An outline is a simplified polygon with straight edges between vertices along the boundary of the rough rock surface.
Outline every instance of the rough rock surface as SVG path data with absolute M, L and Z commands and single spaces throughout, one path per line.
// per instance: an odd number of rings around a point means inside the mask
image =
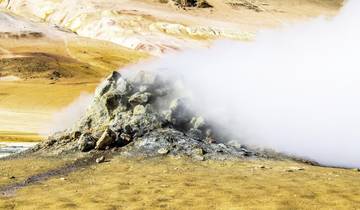
M 88 152 L 92 150 L 106 150 L 120 148 L 120 152 L 127 155 L 136 156 L 179 155 L 189 156 L 199 160 L 213 158 L 217 159 L 250 156 L 255 154 L 243 146 L 230 146 L 216 141 L 222 138 L 208 125 L 203 117 L 196 115 L 189 107 L 185 98 L 179 98 L 174 83 L 161 78 L 154 73 L 144 72 L 139 72 L 135 76 L 127 78 L 122 77 L 119 72 L 114 72 L 96 90 L 94 100 L 85 114 L 73 128 L 56 134 L 48 138 L 48 140 L 35 148 L 36 151 L 52 151 L 56 153 L 63 153 L 75 151 Z

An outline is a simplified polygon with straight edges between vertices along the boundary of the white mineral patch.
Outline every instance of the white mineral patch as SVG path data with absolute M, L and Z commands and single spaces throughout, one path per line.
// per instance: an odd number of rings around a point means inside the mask
M 20 78 L 12 75 L 8 76 L 0 77 L 0 82 L 9 81 L 17 81 L 22 80 Z
M 26 150 L 34 146 L 37 143 L 19 142 L 15 143 L 5 142 L 0 142 L 0 158 L 8 156 L 12 154 L 15 154 Z

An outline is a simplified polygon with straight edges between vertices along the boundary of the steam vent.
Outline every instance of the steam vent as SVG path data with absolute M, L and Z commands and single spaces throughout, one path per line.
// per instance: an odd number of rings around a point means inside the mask
M 57 154 L 78 151 L 85 152 L 106 150 L 119 151 L 124 155 L 137 156 L 152 156 L 173 155 L 188 156 L 198 160 L 238 158 L 252 156 L 256 154 L 243 146 L 232 146 L 224 144 L 224 138 L 215 132 L 210 125 L 206 123 L 205 119 L 192 111 L 187 102 L 186 98 L 176 97 L 176 87 L 174 83 L 161 78 L 156 73 L 140 72 L 133 77 L 123 78 L 119 72 L 113 72 L 96 90 L 94 99 L 86 113 L 73 128 L 56 134 L 48 138 L 48 140 L 34 148 L 35 151 L 51 151 Z

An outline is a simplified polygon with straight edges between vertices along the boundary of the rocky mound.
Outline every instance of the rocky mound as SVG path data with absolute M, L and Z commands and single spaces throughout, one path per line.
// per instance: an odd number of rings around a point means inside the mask
M 123 154 L 139 156 L 173 155 L 183 155 L 202 160 L 208 158 L 222 158 L 251 156 L 255 154 L 243 146 L 232 146 L 224 144 L 224 139 L 200 116 L 196 115 L 188 106 L 185 98 L 177 97 L 176 83 L 160 78 L 157 74 L 141 72 L 131 78 L 125 78 L 115 71 L 105 82 L 97 88 L 93 102 L 88 109 L 86 113 L 73 128 L 49 137 L 47 141 L 37 146 L 34 150 L 57 153 L 65 153 L 78 151 L 85 152 L 96 150 L 106 150 L 119 151 Z

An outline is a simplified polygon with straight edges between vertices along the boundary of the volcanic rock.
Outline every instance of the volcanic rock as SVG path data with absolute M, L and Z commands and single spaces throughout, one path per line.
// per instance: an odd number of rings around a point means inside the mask
M 166 154 L 170 151 L 168 149 L 164 148 L 160 148 L 157 152 L 162 155 Z
M 136 92 L 134 95 L 130 96 L 129 101 L 130 104 L 146 104 L 149 100 L 152 94 L 147 92 Z
M 109 146 L 113 145 L 115 142 L 116 135 L 111 129 L 107 128 L 104 132 L 100 138 L 96 143 L 96 145 L 95 149 L 100 150 L 102 150 Z
M 85 133 L 80 136 L 78 144 L 78 149 L 83 152 L 87 152 L 95 148 L 96 142 L 95 138 L 90 135 L 92 134 L 88 133 Z
M 125 155 L 140 156 L 176 155 L 192 157 L 197 160 L 212 159 L 239 158 L 256 154 L 243 146 L 237 147 L 215 142 L 220 142 L 225 138 L 208 124 L 205 118 L 193 111 L 189 105 L 188 99 L 178 94 L 180 92 L 174 82 L 161 77 L 155 73 L 145 72 L 140 72 L 133 77 L 123 77 L 119 72 L 114 72 L 96 89 L 94 99 L 85 114 L 72 128 L 49 137 L 47 142 L 41 144 L 36 150 L 48 151 L 52 150 L 58 153 L 74 151 L 88 152 L 95 149 L 100 150 L 116 147 L 121 147 L 120 152 Z
M 101 163 L 105 162 L 105 158 L 106 157 L 102 156 L 100 157 L 95 160 L 97 164 L 98 162 L 98 164 Z

